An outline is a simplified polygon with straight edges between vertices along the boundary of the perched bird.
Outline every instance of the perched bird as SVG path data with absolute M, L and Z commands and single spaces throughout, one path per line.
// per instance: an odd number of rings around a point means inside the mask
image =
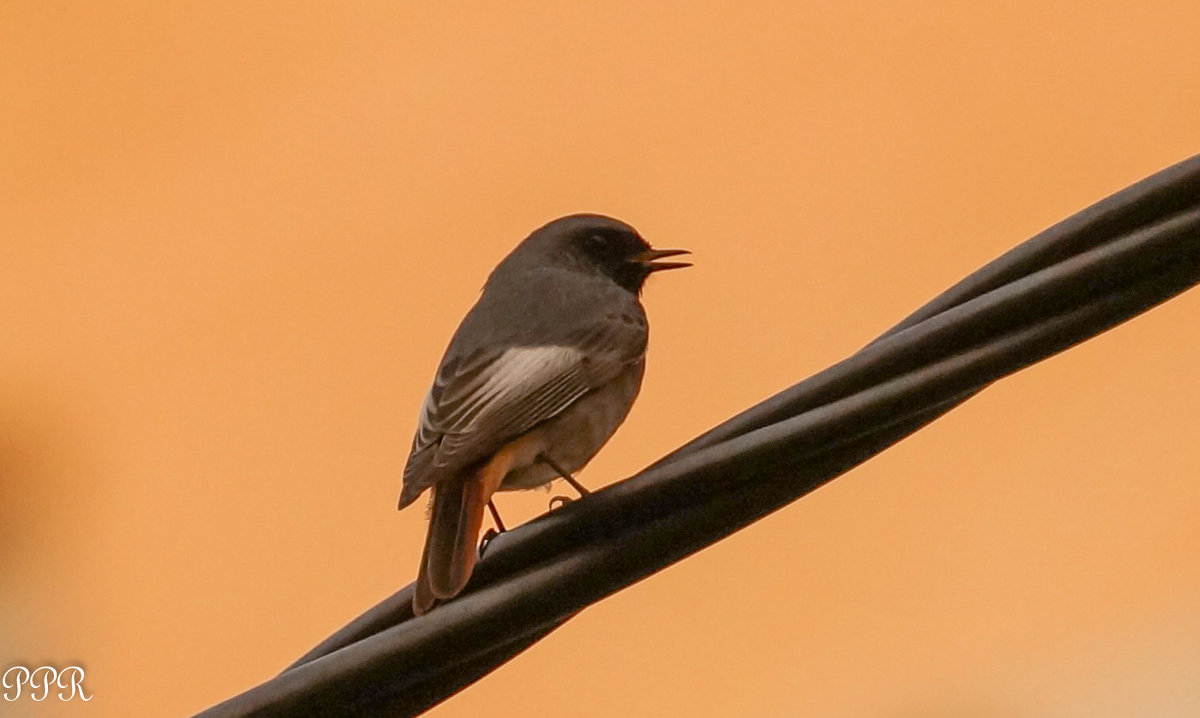
M 491 273 L 479 299 L 453 335 L 420 411 L 418 428 L 404 472 L 399 507 L 403 510 L 429 488 L 432 495 L 428 531 L 413 600 L 414 614 L 424 614 L 440 599 L 452 598 L 464 588 L 475 566 L 483 513 L 495 491 L 534 488 L 562 477 L 581 489 L 569 475 L 583 467 L 601 448 L 627 416 L 642 381 L 649 325 L 638 297 L 649 274 L 690 264 L 655 260 L 688 253 L 677 249 L 654 249 L 628 224 L 604 216 L 580 213 L 555 220 L 527 236 Z

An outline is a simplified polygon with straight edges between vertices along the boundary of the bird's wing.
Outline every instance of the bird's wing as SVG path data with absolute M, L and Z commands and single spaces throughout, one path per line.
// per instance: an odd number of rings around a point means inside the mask
M 631 362 L 638 360 L 645 351 L 645 326 L 625 317 L 611 316 L 589 324 L 560 345 L 514 346 L 486 352 L 478 352 L 459 360 L 447 358 L 422 406 L 418 429 L 404 474 L 401 507 L 410 504 L 423 490 L 440 479 L 485 458 L 540 423 L 554 417 L 584 395 L 612 380 Z

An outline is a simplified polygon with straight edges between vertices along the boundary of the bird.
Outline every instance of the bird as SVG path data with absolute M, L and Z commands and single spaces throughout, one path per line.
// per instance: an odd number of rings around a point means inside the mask
M 467 313 L 449 343 L 419 413 L 417 428 L 403 474 L 399 508 L 403 510 L 429 489 L 428 528 L 413 597 L 413 614 L 421 615 L 464 590 L 478 559 L 476 546 L 486 507 L 504 531 L 491 499 L 495 492 L 540 487 L 562 477 L 584 494 L 588 492 L 572 477 L 600 450 L 627 416 L 643 382 L 649 325 L 640 297 L 647 278 L 655 272 L 691 266 L 689 262 L 661 260 L 691 252 L 681 249 L 654 249 L 630 224 L 599 214 L 575 214 L 556 219 L 529 234 L 491 272 L 475 305 Z

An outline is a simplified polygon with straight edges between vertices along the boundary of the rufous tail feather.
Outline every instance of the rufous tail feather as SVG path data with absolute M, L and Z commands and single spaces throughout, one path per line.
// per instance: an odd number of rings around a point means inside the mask
M 432 608 L 437 599 L 452 598 L 464 589 L 477 562 L 477 544 L 486 507 L 511 464 L 510 452 L 502 449 L 483 467 L 462 477 L 437 483 L 432 488 L 432 503 L 429 528 L 414 593 L 413 604 L 414 615 L 422 615 Z

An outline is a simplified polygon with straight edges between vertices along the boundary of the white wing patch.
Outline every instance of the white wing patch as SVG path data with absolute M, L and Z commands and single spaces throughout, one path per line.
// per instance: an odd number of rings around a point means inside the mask
M 584 355 L 577 349 L 562 346 L 510 347 L 481 373 L 468 396 L 455 400 L 457 405 L 452 413 L 446 417 L 446 424 L 455 427 L 457 431 L 469 431 L 471 427 L 495 412 L 519 403 L 528 397 L 537 394 L 541 387 L 581 365 Z M 466 425 L 458 428 L 465 419 Z
M 589 390 L 585 369 L 585 353 L 577 348 L 562 346 L 534 346 L 530 347 L 512 347 L 484 366 L 473 376 L 455 376 L 435 404 L 432 391 L 426 397 L 422 407 L 415 451 L 435 449 L 434 465 L 442 466 L 464 457 L 459 452 L 475 441 L 499 431 L 511 435 L 517 435 L 564 409 Z

